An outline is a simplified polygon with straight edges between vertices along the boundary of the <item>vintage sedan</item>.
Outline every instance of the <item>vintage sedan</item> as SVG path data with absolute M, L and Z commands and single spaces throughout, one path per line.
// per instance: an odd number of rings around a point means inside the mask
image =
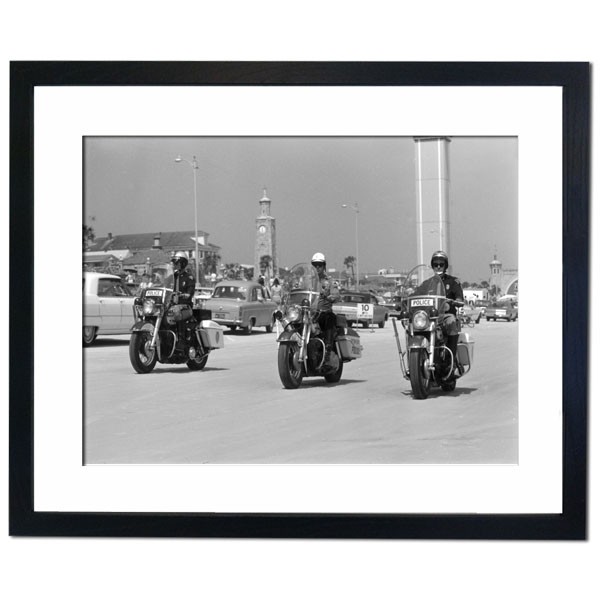
M 380 303 L 376 295 L 370 292 L 342 292 L 340 301 L 333 304 L 333 311 L 337 314 L 344 315 L 349 326 L 354 323 L 361 323 L 364 328 L 368 328 L 372 324 L 376 324 L 379 328 L 383 328 L 389 317 L 389 307 Z M 372 304 L 372 318 L 362 316 L 369 312 Z
M 92 272 L 83 272 L 83 345 L 91 345 L 98 335 L 114 335 L 130 333 L 134 323 L 133 304 L 135 295 L 121 278 L 115 275 Z
M 202 302 L 203 308 L 212 311 L 212 320 L 233 330 L 240 328 L 244 334 L 250 334 L 255 327 L 265 327 L 267 332 L 271 332 L 273 327 L 273 313 L 277 307 L 276 303 L 271 300 L 265 288 L 257 282 L 237 280 L 224 280 L 215 286 L 212 296 Z
M 386 299 L 382 304 L 388 309 L 388 318 L 394 318 L 398 319 L 401 317 L 402 309 L 402 303 L 406 298 L 399 295 L 395 295 L 390 298 Z
M 212 296 L 213 291 L 213 287 L 196 287 L 194 296 L 193 301 L 194 306 L 199 307 L 203 306 L 203 302 Z
M 516 321 L 518 317 L 518 310 L 514 302 L 508 301 L 499 301 L 493 302 L 486 308 L 485 316 L 487 321 L 501 319 L 509 321 Z

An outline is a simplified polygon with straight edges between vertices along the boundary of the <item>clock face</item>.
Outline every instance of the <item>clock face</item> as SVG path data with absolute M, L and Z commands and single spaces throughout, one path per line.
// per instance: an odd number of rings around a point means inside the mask
M 259 232 L 262 234 L 264 234 L 266 230 L 266 227 L 263 225 L 262 224 L 259 228 Z

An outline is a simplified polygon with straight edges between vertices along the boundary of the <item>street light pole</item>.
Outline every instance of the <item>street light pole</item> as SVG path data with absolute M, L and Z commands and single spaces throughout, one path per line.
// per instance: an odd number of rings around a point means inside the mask
M 200 288 L 199 271 L 199 261 L 198 238 L 198 222 L 197 199 L 197 177 L 198 165 L 196 156 L 193 156 L 192 161 L 185 159 L 178 155 L 175 159 L 175 163 L 185 162 L 190 165 L 193 170 L 194 180 L 193 190 L 194 192 L 195 238 L 195 287 Z
M 359 211 L 358 202 L 355 202 L 353 208 L 346 204 L 342 204 L 342 208 L 352 208 L 355 213 L 355 233 L 356 255 L 356 266 L 355 270 L 356 284 L 356 289 L 359 290 L 359 254 L 358 231 L 358 215 Z

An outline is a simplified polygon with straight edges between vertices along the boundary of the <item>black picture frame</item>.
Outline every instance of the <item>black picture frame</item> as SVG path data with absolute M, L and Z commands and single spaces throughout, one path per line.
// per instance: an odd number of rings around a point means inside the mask
M 245 538 L 569 540 L 585 540 L 587 535 L 588 363 L 590 164 L 590 64 L 582 62 L 523 63 L 367 62 L 11 62 L 10 73 L 10 293 L 9 534 L 13 536 L 97 536 Z M 34 225 L 34 88 L 44 86 L 494 86 L 557 86 L 562 88 L 563 176 L 563 260 L 562 297 L 564 314 L 540 326 L 563 326 L 562 369 L 562 491 L 563 509 L 561 514 L 366 514 L 144 513 L 41 512 L 34 509 L 34 458 L 33 445 L 34 401 Z

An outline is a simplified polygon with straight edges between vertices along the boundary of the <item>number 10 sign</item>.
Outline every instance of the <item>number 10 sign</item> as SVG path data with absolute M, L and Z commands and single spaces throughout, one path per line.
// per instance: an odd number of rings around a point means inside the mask
M 357 305 L 358 315 L 358 319 L 366 319 L 373 320 L 373 304 L 364 304 L 360 303 Z

